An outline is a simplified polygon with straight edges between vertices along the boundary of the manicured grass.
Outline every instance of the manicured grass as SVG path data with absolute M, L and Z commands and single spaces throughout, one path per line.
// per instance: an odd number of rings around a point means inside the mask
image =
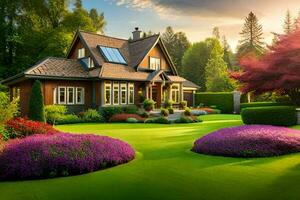
M 59 130 L 81 133 L 95 133 L 122 139 L 130 143 L 137 150 L 137 158 L 130 163 L 105 170 L 78 176 L 34 181 L 0 182 L 0 199 L 24 199 L 28 200 L 35 199 L 44 200 L 77 199 L 86 200 L 101 199 L 164 199 L 195 199 L 199 200 L 222 199 L 238 200 L 288 199 L 299 199 L 300 175 L 300 154 L 269 158 L 249 159 L 233 158 L 202 155 L 191 152 L 192 145 L 195 140 L 203 135 L 220 128 L 234 126 L 242 124 L 239 116 L 227 115 L 203 116 L 204 122 L 195 124 L 160 125 L 154 124 L 83 124 L 59 126 Z M 300 129 L 300 125 L 295 127 Z

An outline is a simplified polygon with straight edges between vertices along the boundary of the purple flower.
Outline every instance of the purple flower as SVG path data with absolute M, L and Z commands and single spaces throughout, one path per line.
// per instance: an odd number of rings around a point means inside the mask
M 12 140 L 7 143 L 3 153 L 0 154 L 0 179 L 30 179 L 71 175 L 86 173 L 105 168 L 125 163 L 135 158 L 135 151 L 129 144 L 117 139 L 109 138 L 111 137 L 93 135 L 91 134 L 79 135 L 62 133 L 51 135 L 35 135 L 27 137 L 23 139 L 18 139 Z
M 277 156 L 291 153 L 300 152 L 300 131 L 288 128 L 263 125 L 247 125 L 241 126 L 221 129 L 205 136 L 195 141 L 192 151 L 205 154 L 214 155 L 237 157 L 258 157 Z

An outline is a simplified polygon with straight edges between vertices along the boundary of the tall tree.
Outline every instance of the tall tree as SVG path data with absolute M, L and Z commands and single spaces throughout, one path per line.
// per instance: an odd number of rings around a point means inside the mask
M 289 10 L 287 10 L 286 15 L 284 22 L 283 28 L 285 33 L 287 34 L 291 32 L 293 29 L 293 25 L 292 18 L 291 14 Z
M 225 34 L 222 38 L 222 45 L 224 52 L 223 56 L 223 60 L 225 61 L 227 65 L 229 70 L 234 70 L 234 66 L 233 68 L 234 62 L 233 64 L 234 60 L 234 55 L 231 49 L 229 44 L 228 43 Z
M 210 57 L 206 66 L 206 74 L 205 72 L 206 78 L 206 83 L 207 91 L 214 92 L 233 91 L 235 88 L 234 80 L 230 79 L 226 62 L 223 59 L 223 53 L 216 45 L 212 50 Z
M 182 60 L 183 56 L 186 51 L 190 46 L 190 43 L 184 32 L 176 32 L 175 34 L 172 28 L 173 27 L 167 27 L 165 32 L 163 33 L 162 38 L 165 45 L 177 69 L 179 74 L 182 75 L 183 73 Z
M 214 38 L 218 39 L 219 41 L 221 39 L 220 34 L 219 27 L 214 27 L 213 30 L 212 34 Z
M 31 94 L 29 100 L 29 111 L 28 115 L 29 119 L 36 121 L 46 122 L 45 121 L 44 102 L 42 90 L 42 86 L 40 81 L 36 80 L 33 85 L 32 88 Z
M 96 31 L 103 34 L 105 25 L 106 25 L 106 21 L 104 19 L 104 14 L 103 12 L 99 14 L 97 10 L 97 9 L 94 8 L 90 10 L 89 15 L 92 20 L 93 24 L 94 28 L 95 26 Z
M 299 10 L 298 15 L 294 20 L 294 26 L 293 24 L 294 29 L 299 29 L 300 27 L 300 12 Z
M 279 41 L 261 58 L 251 57 L 253 58 L 248 57 L 241 60 L 241 65 L 243 69 L 242 73 L 233 74 L 234 78 L 241 82 L 243 87 L 241 88 L 243 92 L 254 92 L 257 94 L 259 94 L 270 91 L 278 91 L 285 94 L 289 95 L 292 100 L 296 105 L 300 106 L 300 53 L 299 55 L 300 47 L 300 31 L 299 29 L 286 35 L 280 36 Z
M 245 22 L 241 33 L 240 34 L 242 38 L 239 42 L 238 50 L 237 54 L 239 58 L 240 58 L 248 54 L 252 54 L 258 56 L 262 55 L 265 49 L 264 47 L 262 25 L 260 25 L 258 19 L 254 13 L 250 12 L 248 16 L 245 18 Z

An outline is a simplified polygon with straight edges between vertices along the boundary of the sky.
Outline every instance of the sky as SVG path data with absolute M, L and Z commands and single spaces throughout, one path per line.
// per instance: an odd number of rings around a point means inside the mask
M 234 52 L 240 38 L 239 32 L 241 31 L 245 18 L 251 10 L 256 14 L 263 27 L 264 35 L 264 39 L 266 43 L 270 43 L 273 37 L 272 32 L 279 33 L 283 32 L 282 28 L 287 10 L 289 10 L 295 19 L 300 11 L 300 0 L 207 0 L 83 0 L 83 6 L 88 9 L 95 8 L 100 12 L 104 12 L 107 23 L 105 30 L 105 34 L 111 36 L 125 38 L 129 38 L 135 26 L 146 32 L 150 30 L 156 33 L 162 33 L 167 26 L 172 26 L 176 32 L 181 31 L 185 32 L 191 42 L 197 42 L 211 36 L 213 27 L 219 27 L 221 35 L 225 35 Z

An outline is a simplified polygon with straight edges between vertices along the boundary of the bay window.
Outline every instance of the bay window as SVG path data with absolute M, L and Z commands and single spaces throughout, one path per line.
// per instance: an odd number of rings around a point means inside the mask
M 105 101 L 105 105 L 111 105 L 111 82 L 105 82 L 105 86 L 103 87 L 105 87 L 104 92 L 105 94 L 104 95 Z
M 119 82 L 114 82 L 113 85 L 113 103 L 114 105 L 118 105 L 119 103 Z

